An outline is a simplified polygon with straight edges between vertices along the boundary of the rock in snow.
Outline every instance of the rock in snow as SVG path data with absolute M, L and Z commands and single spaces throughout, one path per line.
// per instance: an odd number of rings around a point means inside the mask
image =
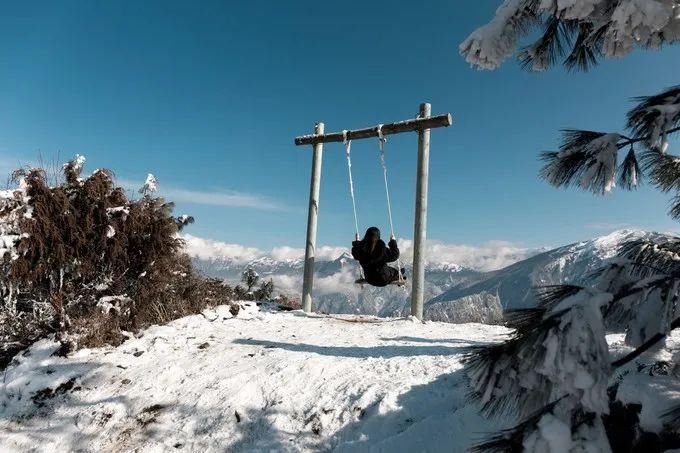
M 180 451 L 203 452 L 306 451 L 463 452 L 484 433 L 504 427 L 479 415 L 475 406 L 466 403 L 467 388 L 459 359 L 466 346 L 502 339 L 507 328 L 474 324 L 421 323 L 408 318 L 379 319 L 375 317 L 306 315 L 301 312 L 276 312 L 244 302 L 244 308 L 235 319 L 225 307 L 149 329 L 120 346 L 78 351 L 67 358 L 52 356 L 58 345 L 46 339 L 34 345 L 7 369 L 0 391 L 0 452 L 36 451 Z

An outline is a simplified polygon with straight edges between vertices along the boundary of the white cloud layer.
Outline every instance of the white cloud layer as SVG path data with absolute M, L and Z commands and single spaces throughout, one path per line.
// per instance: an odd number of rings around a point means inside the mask
M 296 248 L 285 246 L 272 248 L 270 255 L 273 259 L 280 260 L 288 260 L 303 259 L 306 251 L 302 248 Z M 334 260 L 344 253 L 349 251 L 349 249 L 345 247 L 335 246 L 322 246 L 317 248 L 316 253 L 316 258 L 323 260 Z
M 480 245 L 450 244 L 437 241 L 428 241 L 426 249 L 426 256 L 430 264 L 455 264 L 482 271 L 487 271 L 499 269 L 531 256 L 536 250 L 523 248 L 513 243 L 505 241 L 490 241 Z M 304 249 L 285 246 L 276 247 L 269 251 L 197 237 L 185 234 L 187 252 L 192 256 L 204 259 L 228 259 L 240 264 L 244 264 L 255 259 L 267 257 L 277 260 L 295 260 L 304 258 Z M 334 260 L 349 249 L 338 246 L 322 246 L 317 249 L 317 259 L 324 260 Z M 403 262 L 411 262 L 413 253 L 411 240 L 400 240 L 399 242 Z
M 524 248 L 516 244 L 506 241 L 489 241 L 480 245 L 449 244 L 438 241 L 428 240 L 425 253 L 429 264 L 440 264 L 444 263 L 455 264 L 481 271 L 489 271 L 502 268 L 533 255 L 535 250 Z M 400 239 L 399 245 L 404 261 L 411 261 L 413 254 L 413 240 Z
M 260 250 L 256 248 L 222 242 L 198 237 L 187 234 L 183 234 L 182 236 L 186 243 L 185 249 L 191 257 L 207 260 L 219 259 L 223 258 L 230 259 L 238 263 L 245 263 L 264 256 L 265 254 Z

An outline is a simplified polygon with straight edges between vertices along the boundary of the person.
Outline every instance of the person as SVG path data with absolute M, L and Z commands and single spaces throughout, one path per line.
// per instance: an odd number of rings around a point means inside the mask
M 353 241 L 352 246 L 352 255 L 361 265 L 366 283 L 378 287 L 382 287 L 399 280 L 399 271 L 386 264 L 395 261 L 399 258 L 400 252 L 398 248 L 397 242 L 393 236 L 387 244 L 380 238 L 380 230 L 376 227 L 371 227 L 367 229 L 364 239 Z M 404 275 L 404 269 L 401 269 L 402 279 L 405 279 Z

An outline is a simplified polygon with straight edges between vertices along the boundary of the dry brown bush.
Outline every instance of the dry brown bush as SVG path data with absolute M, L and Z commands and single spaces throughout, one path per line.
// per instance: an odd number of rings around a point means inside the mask
M 75 160 L 65 164 L 63 183 L 53 187 L 48 184 L 45 171 L 38 169 L 16 171 L 13 177 L 24 189 L 0 206 L 0 233 L 14 229 L 13 233 L 20 233 L 11 252 L 6 250 L 0 256 L 0 290 L 3 303 L 0 312 L 0 367 L 17 350 L 50 333 L 56 333 L 59 339 L 80 346 L 96 346 L 120 343 L 123 339 L 122 331 L 133 331 L 202 311 L 206 306 L 229 303 L 233 298 L 233 290 L 217 281 L 201 278 L 193 269 L 189 258 L 182 252 L 183 242 L 177 234 L 188 219 L 172 217 L 174 205 L 147 192 L 138 200 L 129 200 L 122 188 L 116 187 L 110 170 L 98 170 L 88 177 L 81 178 L 82 162 Z

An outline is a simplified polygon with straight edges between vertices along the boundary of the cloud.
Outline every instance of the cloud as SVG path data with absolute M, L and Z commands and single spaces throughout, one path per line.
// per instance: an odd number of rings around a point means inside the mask
M 611 231 L 625 229 L 639 229 L 629 223 L 622 223 L 600 222 L 597 222 L 586 225 L 587 228 L 598 230 L 609 230 Z
M 159 194 L 171 201 L 175 202 L 217 206 L 224 206 L 255 209 L 271 211 L 278 211 L 285 210 L 288 208 L 276 200 L 260 195 L 228 190 L 205 191 L 181 188 L 165 185 L 160 180 L 158 191 Z M 136 191 L 142 186 L 142 182 L 138 182 L 120 178 L 116 180 L 119 185 L 127 190 Z
M 296 248 L 285 246 L 272 248 L 271 257 L 277 260 L 292 260 L 304 258 L 305 252 L 304 248 Z M 350 250 L 346 247 L 336 246 L 323 246 L 317 247 L 316 254 L 316 259 L 327 260 L 333 260 Z
M 482 271 L 487 271 L 499 269 L 531 256 L 537 252 L 533 249 L 528 249 L 507 241 L 490 241 L 480 245 L 450 244 L 431 240 L 427 242 L 426 251 L 427 260 L 431 264 L 455 264 Z M 245 264 L 255 259 L 266 257 L 281 261 L 304 259 L 304 249 L 287 246 L 280 246 L 267 251 L 256 248 L 196 237 L 186 233 L 185 237 L 187 251 L 190 256 L 205 259 L 224 259 L 231 260 L 239 264 Z M 316 256 L 318 260 L 333 260 L 350 250 L 339 246 L 323 246 L 317 248 Z M 402 255 L 402 263 L 410 263 L 413 256 L 412 240 L 400 240 L 399 245 Z M 347 276 L 348 281 L 354 276 Z M 345 284 L 344 279 L 340 284 Z
M 295 248 L 287 246 L 273 248 L 271 252 L 271 257 L 276 260 L 292 260 L 299 259 L 303 258 L 305 253 L 303 248 Z
M 265 256 L 265 253 L 256 248 L 222 242 L 198 237 L 187 234 L 183 234 L 182 236 L 186 243 L 185 250 L 191 257 L 205 260 L 220 259 L 229 259 L 239 263 L 244 264 L 255 259 Z
M 326 277 L 315 278 L 314 283 L 314 293 L 317 295 L 324 295 L 341 293 L 346 294 L 350 292 L 357 296 L 361 292 L 361 288 L 354 283 L 357 278 L 356 272 L 349 268 L 343 268 L 341 271 Z
M 428 240 L 425 252 L 428 263 L 433 264 L 442 264 L 447 263 L 459 265 L 482 271 L 489 271 L 502 268 L 535 254 L 535 250 L 524 248 L 509 241 L 489 241 L 480 245 L 454 244 L 449 244 L 438 241 Z M 411 261 L 413 256 L 413 241 L 403 239 L 398 242 L 404 261 Z
M 317 296 L 331 295 L 340 293 L 350 295 L 357 297 L 361 291 L 360 287 L 354 284 L 357 277 L 356 272 L 350 268 L 344 268 L 340 271 L 328 276 L 320 277 L 317 276 L 314 281 L 314 295 Z M 278 292 L 284 294 L 293 294 L 300 295 L 302 286 L 302 276 L 274 275 L 272 279 Z

